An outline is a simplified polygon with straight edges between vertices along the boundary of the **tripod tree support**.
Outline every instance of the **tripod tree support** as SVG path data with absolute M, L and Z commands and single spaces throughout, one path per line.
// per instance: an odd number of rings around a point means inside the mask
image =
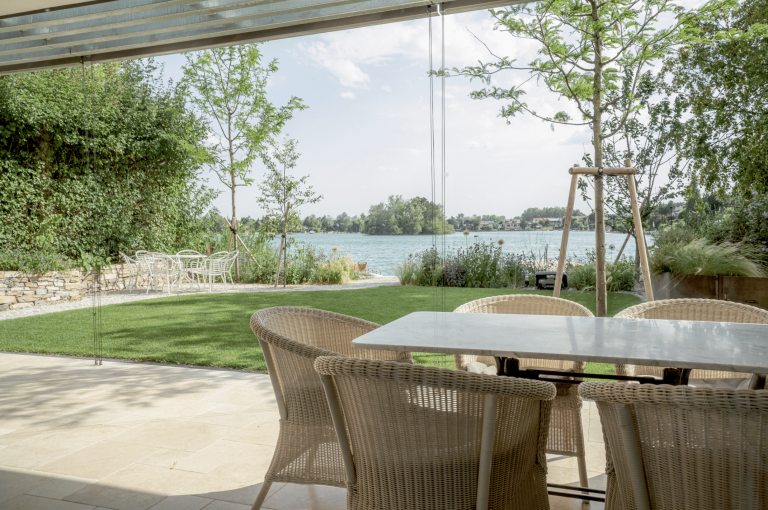
M 602 214 L 602 194 L 598 192 L 598 184 L 602 188 L 602 176 L 626 176 L 629 190 L 635 230 L 643 277 L 646 297 L 649 302 L 654 300 L 642 220 L 638 204 L 635 177 L 637 170 L 631 167 L 631 160 L 625 160 L 625 168 L 591 168 L 581 167 L 577 164 L 569 169 L 572 179 L 558 262 L 554 293 L 554 297 L 560 296 L 569 233 L 579 175 L 592 176 L 596 178 L 596 240 L 598 253 L 602 245 L 604 254 L 604 226 Z M 606 316 L 605 256 L 597 258 L 597 316 L 602 317 Z
M 258 267 L 260 265 L 253 255 L 250 250 L 245 244 L 238 234 L 235 234 L 236 241 L 240 243 L 244 250 L 251 258 Z M 230 239 L 231 239 L 233 228 L 227 218 L 223 218 L 227 224 L 230 229 Z M 210 258 L 211 252 L 211 248 L 210 250 L 211 245 L 209 244 L 207 247 L 207 254 Z
M 279 281 L 283 251 L 286 246 L 287 225 L 289 214 L 291 204 L 288 202 L 285 212 L 284 219 L 283 231 L 281 239 L 280 250 L 278 253 L 277 270 L 275 279 L 274 288 L 277 288 Z

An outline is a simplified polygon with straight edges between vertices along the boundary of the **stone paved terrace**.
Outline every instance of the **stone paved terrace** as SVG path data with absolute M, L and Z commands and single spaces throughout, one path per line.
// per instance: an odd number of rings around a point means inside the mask
M 258 491 L 271 458 L 278 433 L 278 413 L 268 375 L 248 372 L 104 360 L 103 366 L 94 366 L 92 359 L 0 353 L 0 510 L 248 510 Z M 275 483 L 263 508 L 275 510 L 340 510 L 345 508 L 345 489 Z M 604 450 L 600 425 L 595 404 L 585 403 L 582 415 L 588 448 L 587 463 L 592 487 L 604 488 Z M 575 458 L 549 456 L 549 481 L 557 483 L 578 482 Z M 550 497 L 552 510 L 581 508 L 579 500 Z M 603 504 L 591 503 L 592 510 L 603 509 Z

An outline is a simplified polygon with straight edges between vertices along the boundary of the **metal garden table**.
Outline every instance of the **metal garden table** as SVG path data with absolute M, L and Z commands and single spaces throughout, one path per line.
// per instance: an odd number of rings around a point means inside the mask
M 420 352 L 493 356 L 496 360 L 498 375 L 547 380 L 547 376 L 556 375 L 562 376 L 562 372 L 519 367 L 518 358 L 529 358 L 674 367 L 666 369 L 662 380 L 645 377 L 616 376 L 584 373 L 586 377 L 617 380 L 636 380 L 642 383 L 665 384 L 686 384 L 691 369 L 701 369 L 759 373 L 768 373 L 768 329 L 765 325 L 753 324 L 663 320 L 499 314 L 465 314 L 441 312 L 415 312 L 359 337 L 352 343 L 359 348 Z M 604 497 L 587 496 L 550 491 L 551 494 L 604 502 Z M 599 490 L 550 484 L 554 488 L 566 488 L 588 493 L 605 494 Z M 557 382 L 580 383 L 559 378 Z

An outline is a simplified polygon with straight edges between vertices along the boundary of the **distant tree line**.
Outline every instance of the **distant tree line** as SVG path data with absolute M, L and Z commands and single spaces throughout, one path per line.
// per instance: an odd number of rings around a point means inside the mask
M 365 220 L 362 232 L 371 235 L 400 235 L 439 234 L 455 231 L 446 221 L 442 205 L 434 203 L 425 198 L 415 197 L 409 200 L 403 199 L 401 195 L 394 195 L 389 197 L 387 201 L 371 206 L 368 215 Z

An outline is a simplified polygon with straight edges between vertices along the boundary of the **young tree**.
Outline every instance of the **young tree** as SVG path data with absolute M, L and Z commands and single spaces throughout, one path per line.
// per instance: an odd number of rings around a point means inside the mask
M 654 104 L 653 100 L 657 95 L 658 82 L 652 77 L 651 73 L 647 73 L 638 92 L 639 109 L 635 110 L 626 121 L 623 128 L 612 137 L 604 141 L 604 161 L 608 167 L 622 167 L 625 160 L 630 159 L 638 172 L 636 176 L 637 192 L 641 217 L 645 227 L 649 218 L 663 203 L 679 195 L 685 187 L 684 175 L 689 161 L 680 155 L 674 147 L 684 128 L 683 115 L 686 105 L 678 98 L 672 101 L 665 97 Z M 608 177 L 604 179 L 607 192 L 605 203 L 615 230 L 627 232 L 627 237 L 619 250 L 616 261 L 620 259 L 629 237 L 635 237 L 634 224 L 627 181 L 624 177 Z M 583 199 L 590 204 L 591 198 L 586 191 L 591 181 L 579 180 Z M 610 128 L 621 120 L 611 116 L 605 124 Z M 585 153 L 584 160 L 589 167 L 593 165 L 591 155 Z M 639 269 L 639 253 L 636 248 L 635 263 Z
M 211 166 L 220 180 L 231 191 L 232 215 L 230 239 L 236 239 L 237 229 L 236 188 L 254 183 L 250 176 L 252 164 L 267 147 L 267 141 L 280 132 L 296 110 L 302 110 L 306 107 L 300 98 L 292 97 L 285 106 L 276 107 L 268 101 L 266 88 L 270 77 L 278 70 L 276 58 L 262 67 L 262 56 L 257 43 L 221 48 L 217 48 L 185 54 L 186 63 L 183 67 L 183 83 L 195 92 L 191 96 L 192 104 L 210 120 L 209 129 L 215 142 L 209 145 L 208 149 L 214 162 Z M 239 280 L 239 268 L 236 264 L 236 275 Z
M 267 169 L 267 174 L 263 180 L 258 186 L 261 194 L 257 198 L 257 202 L 267 213 L 265 220 L 262 224 L 262 233 L 273 236 L 280 232 L 282 233 L 275 287 L 278 283 L 282 253 L 287 241 L 286 235 L 290 232 L 295 232 L 301 229 L 300 207 L 305 204 L 317 203 L 322 199 L 322 195 L 316 195 L 311 186 L 306 185 L 308 175 L 296 178 L 286 172 L 295 167 L 300 154 L 296 152 L 297 140 L 286 138 L 284 142 L 280 143 L 270 140 L 268 149 L 261 151 L 260 156 Z
M 644 72 L 682 40 L 682 16 L 678 16 L 668 27 L 660 28 L 663 17 L 682 13 L 670 0 L 588 0 L 577 2 L 570 0 L 544 0 L 534 3 L 517 5 L 491 12 L 496 19 L 496 28 L 507 32 L 515 38 L 539 43 L 538 57 L 526 66 L 517 66 L 514 59 L 492 55 L 496 60 L 454 71 L 490 85 L 492 76 L 502 71 L 526 71 L 529 77 L 521 83 L 507 88 L 489 87 L 470 93 L 473 99 L 491 98 L 509 102 L 501 108 L 501 116 L 508 120 L 523 111 L 552 124 L 590 126 L 593 134 L 593 162 L 598 167 L 604 167 L 603 142 L 622 130 L 627 119 L 637 108 L 637 88 Z M 523 101 L 525 83 L 532 78 L 544 85 L 559 98 L 567 99 L 578 112 L 578 118 L 573 118 L 566 110 L 550 115 L 539 113 Z M 596 179 L 595 194 L 597 218 L 596 243 L 598 273 L 604 276 L 597 281 L 597 316 L 606 315 L 606 285 L 604 277 L 605 257 L 603 214 L 603 186 L 601 177 Z M 610 128 L 602 123 L 607 114 L 619 121 Z

